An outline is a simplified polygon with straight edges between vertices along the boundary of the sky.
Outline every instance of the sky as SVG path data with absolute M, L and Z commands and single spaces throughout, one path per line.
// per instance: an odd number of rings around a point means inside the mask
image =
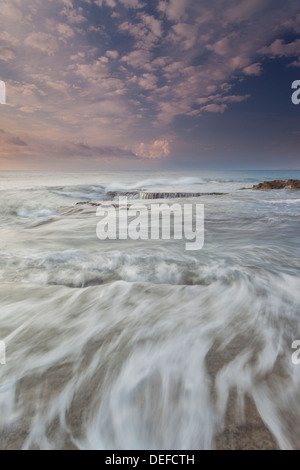
M 124 0 L 0 0 L 0 78 L 6 85 L 6 104 L 0 104 L 0 170 L 39 170 L 166 169 L 300 169 L 300 107 L 292 103 L 292 83 L 300 78 L 300 0 Z

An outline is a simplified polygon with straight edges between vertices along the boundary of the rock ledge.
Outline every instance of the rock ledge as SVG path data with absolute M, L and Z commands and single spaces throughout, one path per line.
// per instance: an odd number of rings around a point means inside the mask
M 266 181 L 257 185 L 255 185 L 251 188 L 240 188 L 243 190 L 247 189 L 258 190 L 270 190 L 275 189 L 275 190 L 288 188 L 291 189 L 300 189 L 300 180 L 292 179 L 286 180 L 288 181 L 280 180 Z

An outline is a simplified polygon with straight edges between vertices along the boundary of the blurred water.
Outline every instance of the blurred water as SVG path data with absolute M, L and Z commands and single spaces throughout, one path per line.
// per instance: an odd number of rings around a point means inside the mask
M 7 365 L 0 365 L 0 448 L 161 449 L 200 449 L 241 447 L 300 448 L 300 423 L 299 368 L 292 364 L 292 342 L 300 337 L 299 219 L 300 197 L 298 191 L 286 190 L 266 192 L 238 190 L 265 180 L 299 178 L 300 172 L 201 172 L 185 173 L 119 172 L 70 174 L 0 172 L 0 339 L 7 344 Z M 107 192 L 136 189 L 163 192 L 225 192 L 225 196 L 204 196 L 198 201 L 205 204 L 205 243 L 203 251 L 185 252 L 185 240 L 145 241 L 98 240 L 96 236 L 96 207 L 75 203 L 105 200 Z M 183 204 L 192 201 L 184 199 L 175 201 Z

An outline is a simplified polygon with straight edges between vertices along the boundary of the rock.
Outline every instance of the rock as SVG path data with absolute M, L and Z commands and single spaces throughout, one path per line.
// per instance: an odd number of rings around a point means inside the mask
M 226 193 L 204 193 L 196 192 L 198 193 L 180 192 L 156 192 L 158 193 L 143 191 L 128 191 L 120 192 L 116 191 L 112 191 L 107 193 L 107 197 L 114 200 L 119 197 L 127 197 L 131 199 L 144 199 L 149 200 L 162 199 L 185 198 L 192 198 L 204 196 L 221 196 Z
M 158 193 L 142 191 L 109 191 L 106 195 L 105 201 L 100 202 L 92 201 L 77 202 L 75 206 L 83 205 L 96 206 L 102 206 L 105 208 L 109 201 L 117 201 L 109 204 L 117 209 L 119 202 L 117 199 L 123 197 L 127 197 L 129 201 L 137 199 L 154 200 L 164 199 L 185 198 L 198 198 L 202 196 L 219 196 L 226 195 L 226 193 L 197 193 L 179 192 L 175 193 L 169 192 L 164 192 Z
M 270 190 L 275 189 L 275 190 L 288 188 L 291 189 L 300 189 L 300 180 L 292 179 L 285 181 L 284 180 L 280 180 L 266 181 L 257 185 L 255 185 L 251 188 L 241 188 L 241 190 L 249 189 L 256 190 Z

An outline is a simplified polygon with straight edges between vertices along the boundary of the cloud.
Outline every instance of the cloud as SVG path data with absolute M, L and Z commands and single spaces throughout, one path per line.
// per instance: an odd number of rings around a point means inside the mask
M 7 61 L 14 59 L 16 56 L 16 54 L 13 49 L 4 46 L 0 46 L 0 60 Z
M 6 31 L 1 31 L 0 34 L 0 40 L 10 44 L 12 46 L 16 46 L 19 44 L 19 40 L 16 37 L 10 33 Z
M 270 3 L 270 0 L 264 0 L 264 3 L 260 0 L 243 0 L 239 2 L 234 2 L 234 6 L 230 7 L 225 11 L 224 16 L 229 23 L 240 23 L 246 20 L 248 20 L 256 14 L 259 14 L 263 10 L 267 9 Z
M 73 4 L 72 0 L 49 0 L 50 2 L 54 2 L 53 1 L 60 4 L 62 3 L 64 5 L 69 8 L 73 8 Z
M 126 55 L 121 58 L 121 61 L 132 67 L 137 69 L 142 68 L 144 68 L 150 61 L 150 54 L 147 52 L 140 50 L 135 50 Z
M 40 107 L 30 106 L 23 106 L 18 109 L 23 113 L 27 113 L 31 114 L 36 112 L 37 111 L 41 109 Z
M 32 33 L 27 37 L 25 41 L 25 45 L 39 50 L 42 52 L 44 52 L 49 55 L 54 55 L 55 51 L 59 50 L 59 43 L 55 36 L 47 33 L 41 32 L 37 32 L 39 33 Z
M 218 95 L 213 95 L 197 99 L 197 104 L 202 105 L 211 102 L 209 106 L 217 104 L 218 105 L 221 103 L 240 103 L 249 99 L 251 95 L 250 94 L 244 95 L 228 95 L 224 96 L 220 94 L 216 94 Z M 219 107 L 219 106 L 215 108 L 213 107 L 211 112 L 223 112 L 225 108 L 223 107 Z M 202 108 L 200 109 L 208 111 L 211 109 L 209 108 Z
M 16 156 L 20 155 L 29 156 L 28 150 L 33 153 L 36 157 L 40 156 L 40 152 L 46 149 L 48 156 L 57 157 L 63 160 L 69 160 L 78 157 L 95 161 L 102 161 L 108 158 L 117 160 L 121 159 L 133 159 L 135 160 L 139 158 L 133 151 L 127 148 L 110 145 L 111 146 L 93 146 L 83 142 L 62 141 L 58 142 L 54 140 L 35 138 L 26 136 L 22 137 L 13 134 L 2 129 L 0 129 L 1 156 L 9 156 L 13 150 Z
M 68 25 L 63 23 L 60 23 L 56 24 L 56 29 L 59 35 L 59 38 L 62 39 L 68 39 L 75 36 L 75 33 L 73 29 Z
M 231 53 L 232 50 L 230 38 L 226 36 L 220 39 L 216 42 L 215 43 L 206 45 L 207 49 L 212 51 L 221 56 L 225 56 Z
M 246 75 L 250 75 L 259 76 L 262 72 L 262 65 L 259 63 L 254 63 L 244 68 L 243 71 Z
M 77 52 L 77 53 L 70 56 L 71 61 L 74 61 L 75 62 L 84 60 L 86 56 L 85 52 Z
M 240 103 L 249 99 L 252 96 L 249 94 L 245 95 L 230 95 L 221 97 L 219 101 L 222 103 Z
M 140 14 L 138 18 L 140 19 L 143 25 L 147 26 L 150 31 L 152 32 L 155 37 L 160 38 L 162 34 L 162 22 L 154 17 L 154 16 L 146 14 Z
M 142 75 L 142 76 L 137 79 L 139 80 L 137 80 L 140 87 L 146 90 L 152 90 L 156 88 L 157 82 L 157 78 L 155 75 L 147 73 L 143 74 Z
M 54 150 L 64 157 L 71 158 L 75 156 L 90 158 L 102 159 L 103 157 L 108 158 L 122 158 L 124 157 L 137 158 L 135 154 L 130 150 L 125 148 L 121 148 L 116 146 L 92 146 L 82 142 L 75 143 L 71 142 L 66 142 L 59 146 L 54 146 Z
M 145 4 L 143 3 L 139 0 L 118 0 L 119 4 L 123 5 L 125 8 L 138 9 L 142 8 Z M 107 6 L 113 8 L 117 7 L 117 0 L 86 0 L 86 3 L 91 3 L 91 1 L 95 4 L 100 7 Z
M 251 0 L 206 1 L 180 0 L 159 0 L 152 2 L 137 0 L 55 0 L 23 2 L 19 0 L 0 0 L 0 44 L 1 78 L 7 81 L 9 96 L 7 111 L 10 117 L 3 117 L 9 128 L 14 128 L 27 130 L 31 137 L 26 148 L 38 149 L 36 136 L 45 141 L 56 155 L 63 148 L 59 144 L 54 148 L 51 142 L 69 143 L 66 148 L 78 151 L 81 145 L 72 146 L 70 142 L 83 142 L 81 150 L 96 156 L 93 149 L 109 149 L 111 141 L 119 149 L 136 148 L 144 159 L 162 159 L 169 155 L 171 139 L 164 137 L 171 135 L 178 142 L 181 137 L 208 117 L 207 113 L 222 114 L 233 105 L 243 107 L 251 94 L 235 92 L 235 85 L 246 76 L 256 76 L 263 80 L 263 68 L 269 65 L 265 58 L 289 57 L 292 66 L 300 66 L 300 40 L 290 34 L 288 42 L 282 39 L 284 33 L 300 31 L 300 15 L 297 10 L 297 2 L 286 0 L 284 9 L 280 2 Z
M 107 58 L 103 57 L 99 59 L 90 64 L 78 64 L 75 71 L 76 74 L 86 80 L 93 81 L 93 82 L 97 82 L 102 79 L 100 78 L 107 77 L 109 74 L 109 69 L 107 64 L 108 60 Z
M 159 13 L 160 12 L 166 13 L 165 14 L 169 20 L 175 21 L 179 21 L 183 16 L 187 5 L 187 1 L 185 0 L 169 0 L 169 2 L 167 1 L 160 1 L 157 8 L 158 8 Z
M 280 57 L 289 57 L 296 56 L 300 55 L 300 39 L 298 39 L 290 43 L 286 43 L 281 39 L 276 39 L 271 45 L 262 47 L 259 52 L 263 54 L 276 58 L 275 57 L 279 56 Z
M 69 23 L 73 25 L 79 25 L 82 23 L 87 21 L 87 19 L 83 14 L 83 9 L 81 8 L 75 9 L 66 7 L 62 10 L 60 14 L 66 17 L 66 18 L 68 22 Z
M 70 90 L 70 84 L 64 81 L 57 81 L 47 80 L 43 83 L 54 90 L 61 92 L 66 92 Z
M 21 152 L 25 149 L 24 148 L 28 146 L 27 142 L 24 139 L 17 135 L 15 135 L 2 129 L 0 129 L 0 138 L 1 152 L 1 156 L 9 156 L 13 151 L 17 154 Z
M 105 52 L 106 57 L 107 57 L 111 59 L 117 59 L 119 56 L 119 54 L 117 50 L 109 50 Z
M 300 57 L 299 59 L 290 63 L 289 66 L 300 67 Z
M 114 0 L 94 0 L 94 2 L 97 6 L 101 7 L 105 5 L 112 8 L 116 6 L 116 1 Z
M 227 107 L 227 104 L 218 104 L 214 103 L 205 106 L 201 108 L 201 111 L 205 111 L 211 113 L 224 113 Z
M 15 0 L 1 0 L 0 9 L 0 16 L 6 20 L 4 21 L 15 22 L 20 22 L 23 20 L 23 16 L 22 11 L 20 8 L 20 2 L 19 2 Z
M 153 16 L 145 14 L 138 14 L 137 16 L 138 22 L 133 23 L 126 21 L 122 23 L 119 27 L 119 31 L 123 33 L 127 33 L 135 38 L 135 42 L 134 47 L 135 51 L 150 51 L 158 44 L 160 39 L 162 35 L 162 26 L 161 21 L 157 20 Z
M 192 48 L 195 44 L 197 40 L 198 32 L 198 28 L 194 25 L 183 23 L 179 23 L 172 26 L 172 32 L 170 35 L 170 39 L 176 43 L 178 43 L 180 48 L 184 50 L 188 50 Z
M 157 140 L 150 144 L 140 143 L 136 150 L 136 154 L 141 157 L 143 158 L 152 159 L 163 159 L 170 155 L 170 145 L 168 141 L 169 140 Z
M 281 27 L 291 30 L 298 34 L 300 33 L 300 13 L 298 14 L 297 14 L 295 18 L 290 19 L 282 23 L 280 26 Z
M 145 4 L 139 0 L 119 0 L 119 2 L 125 6 L 127 8 L 133 8 L 138 9 L 142 8 Z

